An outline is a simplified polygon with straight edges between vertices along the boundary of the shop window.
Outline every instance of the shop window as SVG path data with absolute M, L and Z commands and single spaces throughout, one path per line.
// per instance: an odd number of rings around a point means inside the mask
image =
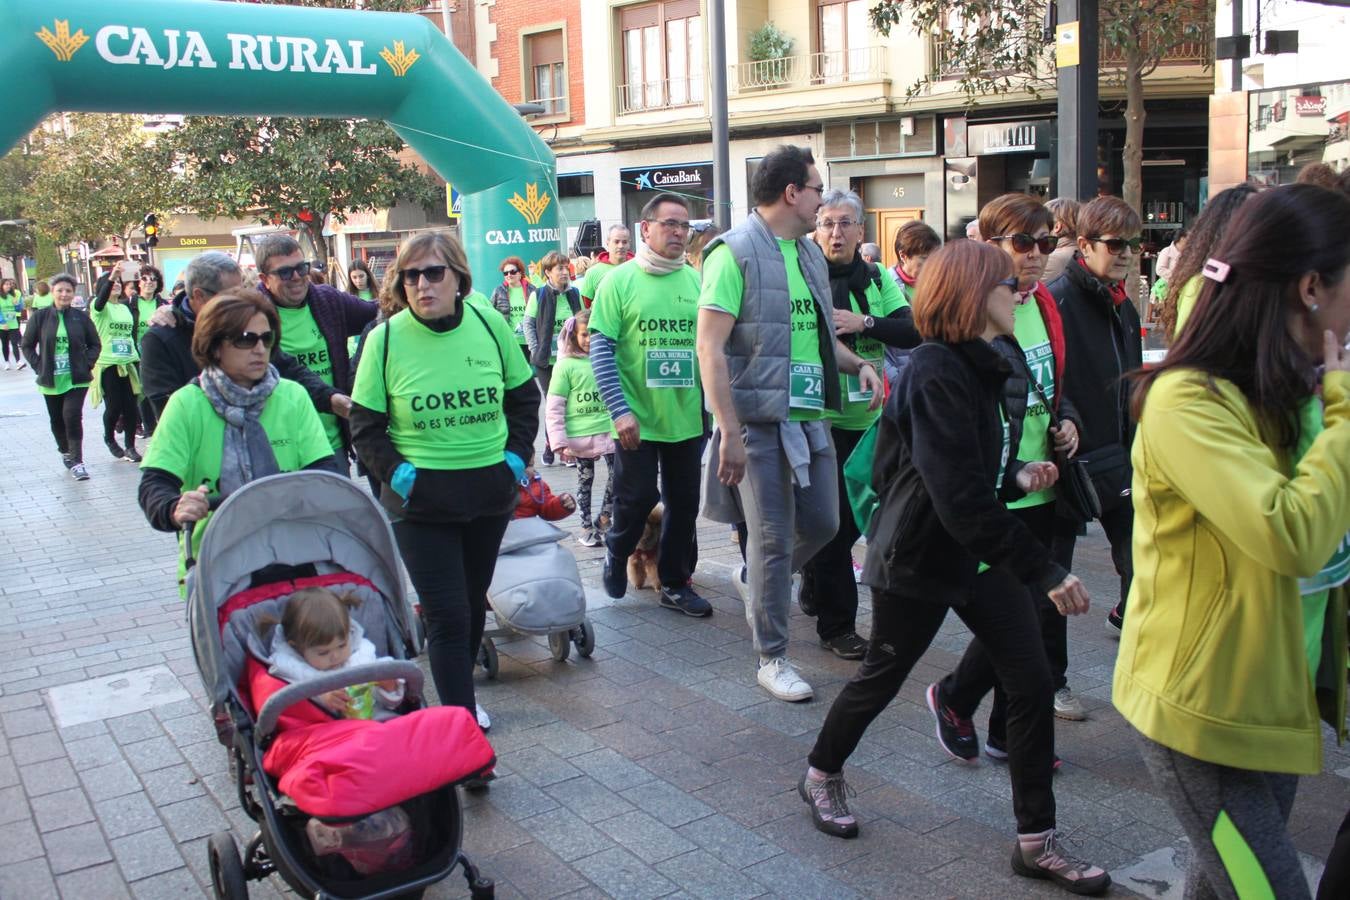
M 704 96 L 704 73 L 703 29 L 698 0 L 667 0 L 663 2 L 623 8 L 619 13 L 623 59 L 623 82 L 620 87 L 619 113 L 701 104 Z
M 526 100 L 544 106 L 546 115 L 567 115 L 567 102 L 565 54 L 566 42 L 565 31 L 557 29 L 525 35 L 524 57 L 528 76 L 526 80 Z
M 813 76 L 816 83 L 836 83 L 871 75 L 879 59 L 879 49 L 875 44 L 868 17 L 868 9 L 873 0 L 818 0 L 817 21 L 819 52 L 816 57 Z

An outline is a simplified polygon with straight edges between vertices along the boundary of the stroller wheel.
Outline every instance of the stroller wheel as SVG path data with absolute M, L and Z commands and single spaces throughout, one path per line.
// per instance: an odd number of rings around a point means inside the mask
M 549 633 L 548 638 L 549 646 L 553 659 L 558 662 L 564 662 L 569 657 L 571 646 L 571 631 Z
M 497 678 L 499 670 L 499 655 L 492 638 L 483 637 L 480 646 L 477 662 L 483 668 L 488 679 L 493 681 Z
M 228 832 L 216 832 L 210 837 L 208 847 L 208 857 L 214 895 L 219 900 L 248 900 L 248 890 L 243 865 L 233 836 Z
M 584 617 L 581 623 L 572 630 L 572 640 L 581 658 L 591 658 L 595 647 L 595 633 L 593 627 L 588 618 Z

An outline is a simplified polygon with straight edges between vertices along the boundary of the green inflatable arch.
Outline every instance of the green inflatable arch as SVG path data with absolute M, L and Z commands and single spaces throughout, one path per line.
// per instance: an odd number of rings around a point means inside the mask
M 552 152 L 433 24 L 420 15 L 347 11 L 193 0 L 0 0 L 0 82 L 8 93 L 0 121 L 0 152 L 6 150 L 53 111 L 303 116 L 384 120 L 464 196 L 464 239 L 478 288 L 492 289 L 500 259 L 513 254 L 533 262 L 558 245 L 555 161 Z

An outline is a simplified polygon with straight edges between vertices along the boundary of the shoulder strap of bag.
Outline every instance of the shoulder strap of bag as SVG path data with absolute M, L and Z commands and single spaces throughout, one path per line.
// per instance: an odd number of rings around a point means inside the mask
M 499 358 L 499 363 L 503 380 L 505 384 L 506 369 L 503 351 L 500 342 L 483 315 L 476 307 L 471 304 L 465 303 L 465 306 L 474 313 L 487 332 L 498 352 Z
M 392 316 L 384 322 L 385 332 L 382 350 L 382 379 L 386 396 L 386 417 L 389 417 L 391 413 L 391 398 L 389 393 L 388 378 L 388 370 L 389 348 L 392 330 L 391 326 L 392 322 Z
M 1051 401 L 1047 397 L 1043 388 L 1031 373 L 1029 367 L 1023 366 L 1027 371 L 1028 378 L 1042 402 L 1045 406 L 1051 420 L 1052 427 L 1057 429 L 1060 425 L 1060 420 Z

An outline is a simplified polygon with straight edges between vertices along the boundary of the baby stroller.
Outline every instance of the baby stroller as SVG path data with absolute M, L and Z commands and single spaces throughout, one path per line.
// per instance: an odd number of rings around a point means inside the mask
M 273 475 L 248 484 L 222 502 L 204 538 L 189 584 L 188 617 L 195 660 L 210 700 L 218 735 L 228 751 L 241 807 L 260 827 L 241 859 L 231 832 L 218 832 L 209 839 L 209 864 L 216 898 L 247 898 L 247 883 L 277 872 L 292 889 L 311 898 L 414 898 L 461 866 L 473 898 L 491 898 L 495 891 L 461 851 L 461 811 L 454 785 L 492 770 L 496 758 L 469 711 L 456 707 L 425 707 L 422 671 L 408 659 L 415 654 L 409 609 L 391 529 L 377 504 L 349 479 L 316 471 Z M 395 660 L 339 669 L 311 682 L 288 684 L 267 674 L 268 638 L 259 637 L 262 616 L 278 619 L 295 590 L 318 586 L 358 595 L 363 602 L 351 612 L 379 653 Z M 398 717 L 382 722 L 333 718 L 310 699 L 332 690 L 396 678 L 406 680 L 405 701 Z
M 496 678 L 499 658 L 492 638 L 518 634 L 547 634 L 552 657 L 559 662 L 567 660 L 573 645 L 581 657 L 590 658 L 595 647 L 595 632 L 586 614 L 586 599 L 574 556 L 559 543 L 567 536 L 565 531 L 538 517 L 512 519 L 508 525 L 501 546 L 487 598 L 498 627 L 485 632 L 477 660 L 490 678 Z

